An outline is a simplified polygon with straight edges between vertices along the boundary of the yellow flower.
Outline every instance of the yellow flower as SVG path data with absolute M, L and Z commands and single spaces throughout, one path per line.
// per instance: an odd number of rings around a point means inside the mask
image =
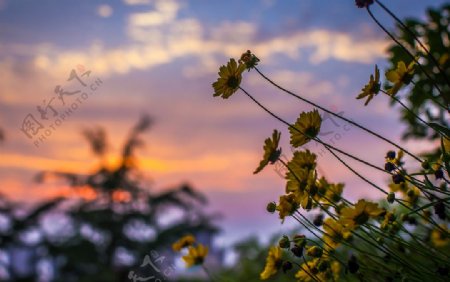
M 181 251 L 182 248 L 188 247 L 194 244 L 195 243 L 195 239 L 194 236 L 190 235 L 186 235 L 180 239 L 172 245 L 173 250 L 177 252 Z
M 320 130 L 322 120 L 317 110 L 315 108 L 313 111 L 307 112 L 302 112 L 293 127 L 288 127 L 291 134 L 291 139 L 290 143 L 295 147 L 299 147 L 305 144 L 316 137 Z
M 312 209 L 312 197 L 316 196 L 318 191 L 318 186 L 316 185 L 317 179 L 317 174 L 315 170 L 308 170 L 305 168 L 301 167 L 299 163 L 292 163 L 292 161 L 288 163 L 289 170 L 286 175 L 287 180 L 286 189 L 286 193 L 292 192 L 295 196 L 294 198 L 296 203 L 300 206 L 307 210 Z
M 389 187 L 391 192 L 399 192 L 399 191 L 406 194 L 406 192 L 409 188 L 410 185 L 406 181 L 398 184 L 393 183 L 393 182 L 387 186 Z
M 375 67 L 375 78 L 373 74 L 372 76 L 371 74 L 369 82 L 364 87 L 361 91 L 363 91 L 355 98 L 357 99 L 361 99 L 365 97 L 367 97 L 367 99 L 364 105 L 367 106 L 368 103 L 373 99 L 374 95 L 376 95 L 379 93 L 381 84 L 380 83 L 380 73 L 378 68 L 376 64 Z
M 326 250 L 333 250 L 337 248 L 341 243 L 341 242 L 346 240 L 350 238 L 351 234 L 351 232 L 347 229 L 339 222 L 331 218 L 327 218 L 324 222 L 323 226 L 324 230 L 324 237 L 323 237 L 325 244 L 325 246 L 324 246 Z
M 307 205 L 305 197 L 312 196 L 316 194 L 318 189 L 316 183 L 317 175 L 315 171 L 316 165 L 316 155 L 308 150 L 303 151 L 295 151 L 293 158 L 289 161 L 287 165 L 289 169 L 286 174 L 287 183 L 286 184 L 286 193 L 293 192 L 296 196 L 297 203 L 301 204 L 303 202 L 302 206 L 305 207 Z
M 298 205 L 296 201 L 295 197 L 296 196 L 292 193 L 289 194 L 280 196 L 279 203 L 276 209 L 277 210 L 279 211 L 279 215 L 280 219 L 284 222 L 285 217 L 291 215 L 298 209 Z
M 238 64 L 234 59 L 230 59 L 230 61 L 225 65 L 221 66 L 218 73 L 220 77 L 212 85 L 215 91 L 214 96 L 220 96 L 225 99 L 229 98 L 233 94 L 237 91 L 240 85 L 242 78 L 242 73 L 246 68 L 245 64 L 241 63 Z
M 387 90 L 387 93 L 392 96 L 396 94 L 400 89 L 403 85 L 408 85 L 410 82 L 413 76 L 415 68 L 415 61 L 412 61 L 406 68 L 405 62 L 401 61 L 397 63 L 397 68 L 393 70 L 387 72 L 386 75 L 387 80 L 393 83 L 394 84 L 391 88 Z
M 319 274 L 319 269 L 318 271 L 317 265 L 319 261 L 319 259 L 311 259 L 313 260 L 307 261 L 307 263 L 302 264 L 299 271 L 296 273 L 295 277 L 300 281 L 306 282 L 315 281 L 321 281 L 317 275 Z
M 190 246 L 188 250 L 188 254 L 182 257 L 182 258 L 185 262 L 187 267 L 191 267 L 197 265 L 201 265 L 203 262 L 208 253 L 208 247 L 205 246 L 199 243 L 196 247 L 192 246 Z
M 264 151 L 264 155 L 258 167 L 254 172 L 254 174 L 256 174 L 262 170 L 269 162 L 272 164 L 276 162 L 278 159 L 281 153 L 281 149 L 278 149 L 281 133 L 276 130 L 274 130 L 272 136 L 272 140 L 271 138 L 267 138 L 263 147 Z
M 261 272 L 260 277 L 261 280 L 265 280 L 276 274 L 278 270 L 281 266 L 282 265 L 282 261 L 281 256 L 282 252 L 281 248 L 275 246 L 270 248 L 269 253 L 266 259 L 265 269 Z
M 445 151 L 448 154 L 450 154 L 450 139 L 446 137 L 442 137 L 442 139 Z
M 344 183 L 340 183 L 334 184 L 335 183 L 326 185 L 325 190 L 325 194 L 323 198 L 323 204 L 328 206 L 332 204 L 337 204 L 341 199 L 341 195 L 343 191 L 344 187 Z
M 341 266 L 339 262 L 334 260 L 330 262 L 328 258 L 324 259 L 323 257 L 320 259 L 315 258 L 301 265 L 300 269 L 295 276 L 300 281 L 304 282 L 317 281 L 321 282 L 330 281 L 339 281 L 341 270 Z
M 385 158 L 387 163 L 388 162 L 389 162 L 393 164 L 398 167 L 403 165 L 404 163 L 402 160 L 404 156 L 404 152 L 403 150 L 399 150 L 396 155 L 394 151 L 389 151 Z
M 313 153 L 308 150 L 304 150 L 306 151 L 295 151 L 292 159 L 289 163 L 289 167 L 292 169 L 293 168 L 297 168 L 309 170 L 314 170 L 316 167 L 316 160 L 317 156 Z
M 405 196 L 405 200 L 409 206 L 414 206 L 417 202 L 419 198 L 421 192 L 419 191 L 421 190 L 414 186 L 412 186 L 406 191 Z
M 379 208 L 377 204 L 365 201 L 366 200 L 360 199 L 354 207 L 346 207 L 341 210 L 340 218 L 340 222 L 345 226 L 352 229 L 367 222 L 370 218 L 374 218 L 379 216 L 386 211 L 380 208 Z
M 331 264 L 331 271 L 333 279 L 333 281 L 339 281 L 340 276 L 341 272 L 341 264 L 337 261 L 333 261 Z
M 440 228 L 438 228 L 436 227 L 431 233 L 431 241 L 434 246 L 439 247 L 443 247 L 447 246 L 450 242 L 450 238 L 447 226 L 443 224 L 442 224 L 438 226 L 442 227 Z M 441 228 L 444 229 L 442 231 Z
M 383 221 L 380 226 L 381 230 L 385 230 L 389 228 L 392 224 L 393 223 L 395 222 L 396 218 L 394 212 L 387 212 L 384 217 Z

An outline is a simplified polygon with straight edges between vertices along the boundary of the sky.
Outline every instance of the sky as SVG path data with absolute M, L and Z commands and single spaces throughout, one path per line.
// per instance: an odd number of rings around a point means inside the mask
M 229 1 L 203 0 L 132 0 L 100 1 L 0 0 L 0 126 L 7 136 L 0 147 L 0 192 L 18 201 L 35 202 L 57 195 L 68 195 L 69 189 L 60 183 L 37 184 L 33 179 L 39 171 L 48 170 L 76 172 L 89 172 L 96 164 L 81 134 L 82 129 L 100 126 L 107 130 L 112 161 L 133 124 L 144 114 L 150 115 L 156 123 L 145 136 L 147 146 L 139 151 L 140 167 L 151 190 L 158 191 L 188 183 L 208 196 L 210 203 L 209 210 L 224 215 L 218 223 L 224 228 L 217 243 L 227 246 L 252 234 L 263 238 L 294 225 L 288 220 L 281 226 L 279 219 L 265 211 L 266 203 L 277 200 L 284 190 L 284 181 L 277 166 L 270 166 L 256 176 L 252 174 L 262 155 L 263 142 L 275 128 L 282 131 L 283 156 L 288 158 L 291 154 L 287 129 L 238 92 L 228 100 L 213 97 L 212 83 L 216 80 L 219 66 L 249 49 L 261 59 L 259 69 L 285 87 L 345 116 L 361 123 L 392 140 L 399 142 L 403 126 L 398 122 L 398 111 L 388 106 L 388 98 L 378 95 L 368 107 L 355 98 L 378 63 L 383 73 L 388 68 L 386 49 L 390 42 L 370 18 L 365 10 L 356 8 L 354 1 L 276 0 Z M 340 121 L 326 118 L 321 131 L 331 133 L 322 137 L 336 146 L 381 166 L 386 152 L 392 147 Z M 244 74 L 241 86 L 288 121 L 294 121 L 301 111 L 312 110 L 310 106 L 284 95 L 263 81 L 255 71 Z M 381 196 L 344 168 L 317 144 L 309 144 L 308 148 L 319 154 L 319 173 L 333 182 L 346 182 L 345 197 L 354 200 L 363 197 L 376 198 Z M 433 0 L 399 0 L 386 2 L 397 16 L 424 18 L 426 6 L 437 6 L 447 1 Z M 349 161 L 377 184 L 387 187 L 387 177 Z M 377 7 L 373 7 L 374 14 L 389 28 L 393 28 L 393 20 Z M 428 145 L 409 141 L 405 146 L 418 153 Z M 24 129 L 24 122 L 35 126 L 36 134 Z M 37 107 L 47 113 L 43 117 Z

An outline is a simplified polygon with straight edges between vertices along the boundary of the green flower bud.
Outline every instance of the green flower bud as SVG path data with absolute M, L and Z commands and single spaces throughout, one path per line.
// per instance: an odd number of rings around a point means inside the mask
M 387 201 L 392 204 L 395 200 L 395 194 L 394 192 L 390 192 L 387 197 Z
M 288 237 L 289 236 L 284 235 L 280 240 L 279 243 L 279 247 L 282 248 L 289 248 L 290 246 L 290 241 Z
M 311 246 L 313 247 L 309 247 L 306 252 L 307 255 L 313 257 L 318 258 L 322 256 L 323 252 L 323 250 L 317 246 Z
M 306 236 L 304 235 L 295 235 L 293 240 L 295 245 L 298 247 L 302 248 L 305 247 L 307 242 L 306 241 Z
M 276 204 L 275 202 L 271 202 L 267 204 L 266 210 L 270 213 L 274 213 L 276 210 Z

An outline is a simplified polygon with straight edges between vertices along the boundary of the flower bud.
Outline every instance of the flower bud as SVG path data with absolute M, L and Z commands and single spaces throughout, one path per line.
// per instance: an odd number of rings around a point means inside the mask
M 266 210 L 270 213 L 274 213 L 276 209 L 276 204 L 275 202 L 271 202 L 267 204 Z
M 293 266 L 291 262 L 287 261 L 285 261 L 282 266 L 282 269 L 284 273 L 285 273 L 293 268 Z
M 279 243 L 279 247 L 282 248 L 289 248 L 290 246 L 290 242 L 289 238 L 285 235 L 280 239 Z
M 388 151 L 386 155 L 386 158 L 391 160 L 395 159 L 396 155 L 395 151 Z
M 430 165 L 428 161 L 426 161 L 426 160 L 421 163 L 422 168 L 426 170 L 430 169 Z
M 395 200 L 395 194 L 394 192 L 390 192 L 387 197 L 387 201 L 392 204 Z
M 322 256 L 323 252 L 323 250 L 317 246 L 311 246 L 313 247 L 309 247 L 306 252 L 307 255 L 313 257 L 318 258 Z
M 314 218 L 313 223 L 315 226 L 320 227 L 323 223 L 323 218 L 324 218 L 323 214 L 319 214 Z
M 303 253 L 303 247 L 296 246 L 292 248 L 291 251 L 296 257 L 302 257 Z
M 389 162 L 386 162 L 385 165 L 385 170 L 390 172 L 396 169 L 396 167 L 393 163 Z
M 305 247 L 307 242 L 306 241 L 306 236 L 304 235 L 295 235 L 293 240 L 295 245 L 302 248 Z
M 347 265 L 348 267 L 349 272 L 353 274 L 357 272 L 359 269 L 359 265 L 356 257 L 352 255 L 349 260 Z
M 392 179 L 395 184 L 399 184 L 405 181 L 404 177 L 402 176 L 404 175 L 398 174 L 394 174 L 392 177 Z
M 319 271 L 319 272 L 323 272 L 327 270 L 328 269 L 330 265 L 329 261 L 325 260 L 321 260 L 323 261 L 320 261 L 317 267 Z
M 436 170 L 434 174 L 435 174 L 435 178 L 436 180 L 439 179 L 443 179 L 444 175 L 444 173 L 442 169 L 437 169 L 439 170 Z

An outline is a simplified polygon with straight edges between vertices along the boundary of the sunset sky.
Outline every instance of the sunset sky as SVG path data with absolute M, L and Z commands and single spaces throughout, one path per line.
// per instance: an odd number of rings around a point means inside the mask
M 276 216 L 265 213 L 266 203 L 277 199 L 284 192 L 284 182 L 271 165 L 256 177 L 252 174 L 262 155 L 262 143 L 276 127 L 282 131 L 283 153 L 290 156 L 288 130 L 239 92 L 227 100 L 213 97 L 211 83 L 216 80 L 219 66 L 250 48 L 261 60 L 260 69 L 280 84 L 367 126 L 393 140 L 399 140 L 402 130 L 396 109 L 388 107 L 388 99 L 380 94 L 368 107 L 355 98 L 378 63 L 383 74 L 387 67 L 385 50 L 390 43 L 364 10 L 356 8 L 353 0 L 327 1 L 306 0 L 198 1 L 170 0 L 62 1 L 0 0 L 0 128 L 4 129 L 6 137 L 0 148 L 0 192 L 20 201 L 33 202 L 69 191 L 59 183 L 36 184 L 32 178 L 41 170 L 58 170 L 74 172 L 89 172 L 96 164 L 80 132 L 84 127 L 101 126 L 108 132 L 112 160 L 133 124 L 145 113 L 154 118 L 154 127 L 144 136 L 148 146 L 139 151 L 140 164 L 151 189 L 160 190 L 187 182 L 206 194 L 210 200 L 209 211 L 222 213 L 224 217 L 219 223 L 224 229 L 220 239 L 225 246 L 252 233 L 264 237 L 283 228 Z M 326 119 L 322 131 L 332 133 L 334 145 L 383 166 L 385 152 L 393 147 L 366 135 L 354 127 L 344 127 L 342 121 Z M 266 83 L 254 72 L 244 74 L 242 86 L 287 120 L 294 121 L 300 112 L 311 107 L 284 95 Z M 346 182 L 346 197 L 354 200 L 361 196 L 378 197 L 376 193 L 315 144 L 309 144 L 309 148 L 319 154 L 319 172 L 332 182 Z M 399 0 L 385 2 L 401 19 L 407 16 L 424 17 L 425 7 L 442 5 L 443 0 Z M 41 120 L 36 106 L 44 107 L 50 100 L 58 115 L 77 105 L 71 114 L 55 126 L 52 111 L 48 111 L 48 120 Z M 26 115 L 32 115 L 43 127 L 38 135 L 29 137 L 21 130 Z M 66 91 L 83 90 L 87 94 L 81 98 L 82 92 L 64 96 L 65 107 L 56 96 L 55 89 L 58 85 Z M 356 165 L 376 183 L 386 186 L 388 178 Z M 375 6 L 374 12 L 386 26 L 392 27 L 394 22 Z M 426 144 L 409 142 L 405 146 L 418 153 Z M 75 79 L 67 81 L 72 70 L 76 71 L 86 88 Z M 43 142 L 36 141 L 46 130 L 50 133 Z M 89 70 L 89 76 L 80 75 Z

